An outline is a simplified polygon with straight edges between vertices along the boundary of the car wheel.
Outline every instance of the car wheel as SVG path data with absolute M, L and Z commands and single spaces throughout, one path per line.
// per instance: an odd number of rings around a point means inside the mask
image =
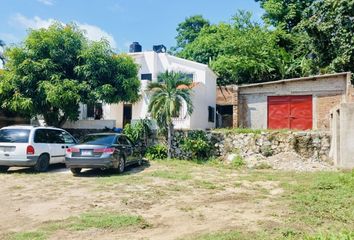
M 82 169 L 80 168 L 70 168 L 70 169 L 74 176 L 79 175 Z
M 0 172 L 2 173 L 6 172 L 9 168 L 8 166 L 0 166 Z
M 35 166 L 34 167 L 35 171 L 40 172 L 46 172 L 48 169 L 49 165 L 49 161 L 50 159 L 48 155 L 46 154 L 44 154 L 40 156 L 37 161 Z
M 118 160 L 119 163 L 118 168 L 119 169 L 117 169 L 119 173 L 123 173 L 125 169 L 125 161 L 124 157 L 120 156 Z
M 140 167 L 141 166 L 143 165 L 143 158 L 142 154 L 140 154 L 139 159 L 137 163 Z

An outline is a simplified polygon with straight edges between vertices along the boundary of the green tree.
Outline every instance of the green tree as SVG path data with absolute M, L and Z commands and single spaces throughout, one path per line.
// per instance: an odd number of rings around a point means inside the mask
M 305 31 L 309 38 L 308 41 L 308 46 L 314 56 L 313 60 L 315 65 L 323 72 L 333 72 L 354 71 L 354 1 L 342 0 L 319 0 L 312 4 L 313 5 L 306 10 L 303 19 L 299 25 L 301 30 Z
M 300 69 L 301 75 L 306 75 L 333 72 L 354 71 L 354 65 L 352 64 L 354 60 L 354 26 L 353 22 L 354 14 L 354 1 L 342 0 L 311 0 L 307 1 L 295 0 L 255 0 L 260 2 L 265 11 L 263 18 L 278 29 L 285 29 L 288 33 L 288 40 L 291 39 L 287 49 L 293 59 L 292 68 Z
M 178 24 L 177 31 L 176 41 L 177 43 L 176 47 L 172 48 L 172 50 L 177 51 L 184 48 L 186 45 L 194 41 L 198 36 L 201 30 L 205 27 L 210 25 L 209 21 L 205 19 L 204 19 L 202 15 L 195 15 L 184 19 L 186 20 Z
M 294 27 L 295 27 L 302 21 L 303 17 L 303 13 L 312 3 L 317 0 L 255 0 L 256 2 L 260 2 L 261 7 L 265 10 L 265 14 L 263 16 L 264 21 L 274 26 L 279 27 L 288 31 L 292 31 Z
M 178 56 L 210 65 L 214 72 L 219 75 L 218 85 L 235 84 L 273 80 L 289 76 L 294 76 L 298 75 L 298 69 L 290 67 L 293 60 L 286 48 L 290 40 L 284 31 L 280 30 L 271 30 L 252 21 L 250 12 L 239 11 L 232 19 L 230 23 L 222 23 L 203 28 L 197 38 L 191 43 L 186 45 L 184 49 L 178 53 Z
M 107 41 L 91 42 L 86 39 L 82 33 L 75 24 L 63 25 L 56 22 L 47 29 L 31 30 L 21 46 L 10 47 L 5 50 L 6 61 L 4 76 L 0 83 L 0 97 L 1 107 L 32 117 L 42 115 L 47 125 L 62 126 L 67 120 L 76 121 L 79 114 L 79 103 L 93 103 L 99 101 L 106 103 L 117 103 L 123 101 L 133 102 L 139 99 L 138 91 L 140 86 L 140 82 L 137 77 L 138 69 L 132 58 L 126 55 L 115 55 Z
M 191 90 L 190 86 L 191 82 L 185 78 L 184 74 L 175 72 L 167 72 L 159 74 L 158 78 L 158 82 L 153 82 L 148 85 L 148 90 L 151 94 L 150 102 L 147 110 L 151 113 L 152 118 L 156 120 L 160 128 L 167 128 L 168 133 L 167 137 L 168 141 L 168 157 L 171 158 L 172 137 L 173 133 L 173 118 L 179 115 L 183 105 L 186 105 L 188 115 L 192 114 L 193 110 L 193 105 L 191 97 Z

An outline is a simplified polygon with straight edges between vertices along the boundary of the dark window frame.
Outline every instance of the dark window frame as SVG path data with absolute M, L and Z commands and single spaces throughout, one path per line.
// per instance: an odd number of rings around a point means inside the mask
M 152 81 L 152 73 L 143 73 L 145 74 L 141 74 L 141 80 L 145 80 Z
M 215 121 L 215 108 L 211 106 L 208 106 L 208 122 L 210 122 L 214 123 Z

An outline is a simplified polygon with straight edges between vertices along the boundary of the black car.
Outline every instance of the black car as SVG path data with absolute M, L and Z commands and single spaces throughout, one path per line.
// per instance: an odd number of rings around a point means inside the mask
M 67 149 L 65 161 L 66 166 L 71 170 L 74 175 L 80 173 L 82 168 L 116 169 L 119 173 L 123 172 L 126 166 L 134 164 L 142 165 L 142 156 L 141 152 L 132 142 L 128 137 L 122 134 L 114 133 L 99 133 L 97 134 L 92 134 L 86 135 L 80 143 Z

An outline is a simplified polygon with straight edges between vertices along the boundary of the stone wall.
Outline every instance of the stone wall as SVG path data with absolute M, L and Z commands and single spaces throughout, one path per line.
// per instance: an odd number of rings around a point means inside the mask
M 207 132 L 208 139 L 215 147 L 211 155 L 216 156 L 226 156 L 231 153 L 235 153 L 245 158 L 254 155 L 260 154 L 266 157 L 286 152 L 292 152 L 298 154 L 301 158 L 321 161 L 330 162 L 329 154 L 330 148 L 330 134 L 327 132 L 319 132 L 309 131 L 303 132 L 281 131 L 266 131 L 258 133 L 236 133 L 231 131 L 225 132 L 215 131 Z M 187 135 L 187 131 L 176 131 L 173 141 L 173 156 L 179 158 L 187 158 L 190 153 L 186 153 L 181 149 L 180 144 L 182 138 Z
M 329 161 L 330 141 L 330 134 L 326 132 L 285 132 L 269 131 L 271 132 L 263 132 L 259 134 L 251 133 L 229 133 L 225 134 L 221 133 L 213 133 L 215 140 L 215 145 L 219 156 L 223 156 L 229 153 L 237 153 L 243 157 L 248 157 L 257 154 L 261 154 L 266 157 L 285 152 L 293 152 L 306 159 L 311 159 L 325 161 Z

